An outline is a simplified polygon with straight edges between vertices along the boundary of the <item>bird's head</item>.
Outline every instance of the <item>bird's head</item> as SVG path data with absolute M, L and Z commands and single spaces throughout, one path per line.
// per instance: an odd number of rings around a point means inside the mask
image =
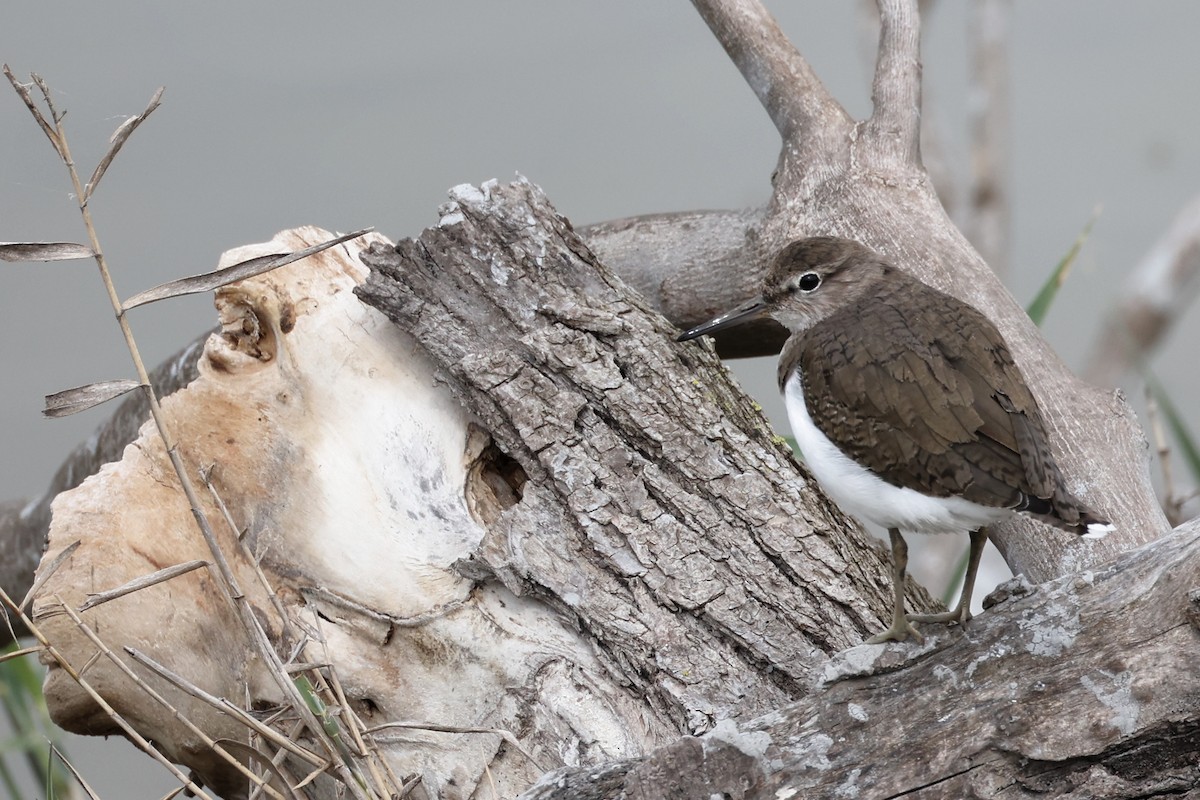
M 855 241 L 836 237 L 811 237 L 791 242 L 776 256 L 764 279 L 762 295 L 683 333 L 678 340 L 684 341 L 724 329 L 767 315 L 771 316 L 794 333 L 810 328 L 843 306 L 855 300 L 890 269 L 875 252 Z

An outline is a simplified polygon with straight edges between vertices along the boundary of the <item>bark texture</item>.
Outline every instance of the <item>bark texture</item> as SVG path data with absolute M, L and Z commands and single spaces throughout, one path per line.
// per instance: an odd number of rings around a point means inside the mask
M 919 648 L 889 649 L 863 645 L 835 655 L 815 676 L 810 693 L 798 702 L 746 724 L 724 723 L 703 737 L 681 739 L 647 757 L 595 769 L 566 771 L 547 776 L 522 800 L 724 797 L 734 800 L 774 800 L 818 797 L 1017 798 L 1192 798 L 1200 796 L 1200 673 L 1194 668 L 1200 657 L 1200 524 L 1192 523 L 1169 537 L 1125 555 L 1103 569 L 1067 576 L 1038 587 L 1016 578 L 994 593 L 995 606 L 964 629 L 943 633 Z M 664 776 L 682 776 L 678 785 Z
M 845 522 L 829 505 L 800 488 L 810 485 L 754 406 L 736 389 L 708 347 L 673 343 L 675 329 L 602 265 L 535 186 L 523 181 L 506 186 L 458 187 L 440 225 L 391 249 L 375 246 L 362 257 L 373 273 L 357 293 L 413 336 L 454 392 L 520 472 L 520 500 L 496 515 L 481 548 L 478 568 L 500 577 L 512 592 L 540 594 L 576 613 L 635 691 L 675 706 L 688 694 L 704 699 L 697 705 L 685 704 L 689 724 L 704 727 L 721 716 L 769 706 L 794 692 L 807 666 L 823 654 L 860 640 L 886 606 L 886 558 L 858 532 L 834 534 Z M 728 677 L 768 671 L 768 681 L 728 684 Z M 855 585 L 866 585 L 869 605 L 856 596 Z

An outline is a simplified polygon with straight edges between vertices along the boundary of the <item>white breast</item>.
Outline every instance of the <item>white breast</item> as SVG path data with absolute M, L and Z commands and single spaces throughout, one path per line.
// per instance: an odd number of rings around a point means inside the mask
M 824 491 L 845 512 L 860 519 L 888 528 L 917 533 L 949 533 L 970 531 L 1005 518 L 1013 513 L 1010 509 L 988 507 L 957 497 L 941 498 L 929 497 L 911 489 L 893 486 L 851 459 L 814 424 L 805 403 L 803 381 L 797 370 L 788 379 L 784 388 L 784 400 L 793 434 L 808 466 Z

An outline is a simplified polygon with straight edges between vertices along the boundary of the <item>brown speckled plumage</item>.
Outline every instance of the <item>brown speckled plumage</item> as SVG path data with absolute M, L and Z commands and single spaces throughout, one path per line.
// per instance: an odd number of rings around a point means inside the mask
M 681 341 L 717 331 L 768 313 L 793 332 L 782 351 L 778 378 L 795 432 L 825 490 L 861 515 L 888 527 L 893 553 L 894 600 L 891 627 L 868 642 L 921 638 L 911 622 L 967 622 L 976 571 L 987 537 L 986 526 L 1014 511 L 1026 512 L 1060 528 L 1092 539 L 1105 535 L 1112 527 L 1070 493 L 1050 450 L 1042 415 L 998 329 L 976 309 L 907 275 L 861 244 L 831 236 L 794 241 L 780 252 L 767 275 L 762 296 L 681 335 Z M 950 612 L 928 615 L 906 615 L 903 595 L 908 550 L 900 529 L 952 530 L 959 524 L 971 529 L 970 557 L 959 604 Z
M 852 251 L 852 258 L 830 259 L 827 248 L 792 248 L 777 260 L 777 272 L 814 268 L 823 275 L 826 288 L 832 280 L 853 278 L 858 296 L 789 338 L 780 357 L 779 378 L 781 388 L 789 372 L 798 366 L 804 377 L 806 405 L 816 425 L 847 454 L 889 483 L 939 497 L 960 496 L 982 505 L 1024 510 L 1056 526 L 1076 532 L 1098 518 L 1070 495 L 1051 453 L 1041 413 L 997 328 L 976 309 L 905 274 L 857 243 L 845 242 L 841 249 Z

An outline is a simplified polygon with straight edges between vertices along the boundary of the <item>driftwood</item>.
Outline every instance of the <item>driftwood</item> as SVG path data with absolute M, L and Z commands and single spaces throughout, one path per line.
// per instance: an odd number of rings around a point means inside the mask
M 340 719 L 370 726 L 433 721 L 437 730 L 387 727 L 364 735 L 378 746 L 362 763 L 390 769 L 418 796 L 466 797 L 513 796 L 556 766 L 530 797 L 884 796 L 921 789 L 928 797 L 1078 792 L 1077 796 L 1149 796 L 1188 784 L 1200 715 L 1187 664 L 1196 662 L 1196 631 L 1184 603 L 1196 565 L 1193 529 L 1113 561 L 1123 548 L 1152 541 L 1167 529 L 1146 479 L 1144 440 L 1122 398 L 1077 382 L 945 216 L 921 167 L 915 114 L 920 98 L 915 2 L 884 0 L 872 118 L 855 122 L 827 93 L 761 7 L 749 0 L 696 0 L 697 7 L 761 99 L 785 140 L 771 200 L 763 209 L 660 215 L 593 226 L 578 237 L 530 184 L 456 188 L 438 226 L 394 249 L 379 236 L 360 264 L 357 243 L 218 293 L 223 325 L 198 358 L 199 379 L 164 403 L 191 470 L 209 470 L 243 537 L 223 531 L 223 545 L 281 655 L 322 668 L 346 688 Z M 959 630 L 937 633 L 926 646 L 850 647 L 879 625 L 889 586 L 886 555 L 819 495 L 704 345 L 672 343 L 675 327 L 700 320 L 753 294 L 766 261 L 788 239 L 822 232 L 854 237 L 987 312 L 1006 336 L 1047 413 L 1056 453 L 1078 494 L 1114 518 L 1120 530 L 1095 546 L 1020 520 L 995 532 L 1003 554 L 1035 587 Z M 111 664 L 64 610 L 164 566 L 205 558 L 153 435 L 144 430 L 123 457 L 71 492 L 61 492 L 120 451 L 121 434 L 76 463 L 44 499 L 0 520 L 32 533 L 56 493 L 47 564 L 75 540 L 81 543 L 37 595 L 37 622 L 67 658 L 160 748 L 230 798 L 244 793 L 245 779 Z M 282 699 L 202 569 L 89 609 L 81 616 L 122 660 L 133 647 L 208 691 L 268 716 Z M 114 726 L 61 670 L 52 670 L 46 693 L 56 718 L 72 730 L 108 734 Z M 214 737 L 247 742 L 245 726 L 137 665 L 130 667 Z M 781 336 L 768 326 L 718 341 L 725 354 L 769 353 Z M 324 237 L 314 229 L 284 234 L 268 249 L 300 248 Z M 314 797 L 334 793 L 332 777 L 308 786 Z M 307 771 L 292 755 L 282 761 L 291 776 Z M 274 599 L 253 573 L 258 561 Z
M 1187 666 L 1200 655 L 1188 604 L 1199 546 L 1195 531 L 1181 532 L 1103 569 L 1042 586 L 1014 583 L 1011 598 L 961 630 L 932 631 L 927 645 L 854 646 L 887 610 L 887 555 L 821 499 L 705 346 L 673 343 L 674 330 L 602 266 L 533 186 L 459 187 L 439 226 L 394 247 L 379 240 L 361 256 L 373 274 L 356 292 L 396 321 L 394 327 L 345 291 L 363 273 L 341 255 L 222 291 L 224 333 L 210 341 L 197 382 L 167 401 L 189 464 L 212 464 L 228 504 L 284 604 L 286 623 L 259 591 L 255 601 L 285 653 L 305 629 L 324 641 L 296 651 L 296 660 L 326 662 L 345 686 L 349 707 L 372 726 L 422 719 L 457 728 L 512 731 L 520 752 L 497 734 L 410 733 L 403 743 L 379 734 L 389 766 L 433 796 L 487 797 L 489 769 L 504 796 L 513 796 L 556 765 L 572 768 L 543 779 L 529 797 L 800 797 L 856 790 L 866 798 L 925 788 L 933 796 L 1029 796 L 1035 789 L 1076 790 L 1079 796 L 1133 796 L 1133 788 L 1187 785 L 1200 712 Z M 49 556 L 80 537 L 84 543 L 47 583 L 36 605 L 39 626 L 79 665 L 96 649 L 59 610 L 157 567 L 203 555 L 148 436 L 116 464 L 57 502 Z M 111 648 L 134 647 L 218 695 L 268 709 L 279 700 L 199 571 L 84 613 Z M 163 749 L 229 796 L 239 796 L 240 778 L 101 659 L 86 674 Z M 108 732 L 112 726 L 60 671 L 54 670 L 46 691 L 57 720 L 70 729 Z M 232 721 L 163 686 L 183 713 L 227 739 L 245 739 Z M 269 247 L 300 247 L 324 234 L 284 235 Z M 1160 752 L 1162 770 L 1139 759 Z
M 797 697 L 810 667 L 877 627 L 887 592 L 886 554 L 810 491 L 753 405 L 733 388 L 711 350 L 672 342 L 674 330 L 601 266 L 531 184 L 461 190 L 439 226 L 395 249 L 379 241 L 362 257 L 377 273 L 359 292 L 402 322 L 394 327 L 345 291 L 364 271 L 344 255 L 322 257 L 306 270 L 288 268 L 219 292 L 223 331 L 210 339 L 200 363 L 201 378 L 164 403 L 187 463 L 210 470 L 248 548 L 224 540 L 242 584 L 286 655 L 303 631 L 325 643 L 296 650 L 295 660 L 331 664 L 357 714 L 374 726 L 415 719 L 463 728 L 510 729 L 537 761 L 532 763 L 491 735 L 445 749 L 446 734 L 385 750 L 396 774 L 421 776 L 431 796 L 471 796 L 488 768 L 509 797 L 553 766 L 642 754 L 682 733 L 704 732 L 720 719 L 761 714 Z M 96 647 L 61 610 L 157 569 L 205 555 L 165 468 L 161 446 L 148 426 L 123 459 L 57 500 L 46 563 L 77 539 L 82 544 L 47 581 L 34 604 L 37 624 L 76 666 L 90 661 Z M 249 694 L 249 708 L 271 707 L 280 700 L 202 570 L 84 612 L 112 650 L 135 649 L 221 698 Z M 103 659 L 87 674 L 162 750 L 232 797 L 241 779 Z M 71 731 L 117 732 L 67 674 L 53 667 L 45 690 L 56 720 Z M 218 738 L 241 740 L 236 722 L 169 687 L 161 687 L 185 715 Z M 255 552 L 286 613 L 280 620 L 252 574 Z M 282 235 L 268 248 L 297 248 L 323 238 L 315 231 Z
M 875 108 L 869 120 L 854 120 L 828 92 L 758 0 L 692 0 L 760 100 L 781 134 L 781 157 L 772 179 L 772 197 L 761 208 L 659 214 L 602 223 L 580 230 L 590 249 L 676 326 L 689 327 L 752 296 L 771 256 L 789 241 L 802 235 L 833 234 L 859 239 L 925 280 L 985 311 L 1002 331 L 1047 415 L 1057 460 L 1071 479 L 1073 492 L 1117 522 L 1119 533 L 1085 554 L 1063 542 L 1038 536 L 1039 524 L 1020 517 L 993 529 L 993 539 L 1012 568 L 1038 582 L 1110 559 L 1123 549 L 1150 541 L 1169 527 L 1150 486 L 1145 439 L 1129 407 L 1117 393 L 1091 387 L 1072 376 L 1000 282 L 945 215 L 922 164 L 919 139 L 920 79 L 919 25 L 915 0 L 879 0 L 880 36 L 872 93 Z M 0 583 L 19 596 L 27 586 L 54 496 L 119 456 L 128 439 L 105 430 L 97 439 L 103 444 L 72 455 L 68 483 L 56 482 L 43 497 L 0 505 L 0 552 L 12 557 L 0 562 Z M 767 322 L 721 333 L 717 350 L 727 357 L 776 353 L 783 342 L 783 328 Z M 187 372 L 166 371 L 186 383 Z

